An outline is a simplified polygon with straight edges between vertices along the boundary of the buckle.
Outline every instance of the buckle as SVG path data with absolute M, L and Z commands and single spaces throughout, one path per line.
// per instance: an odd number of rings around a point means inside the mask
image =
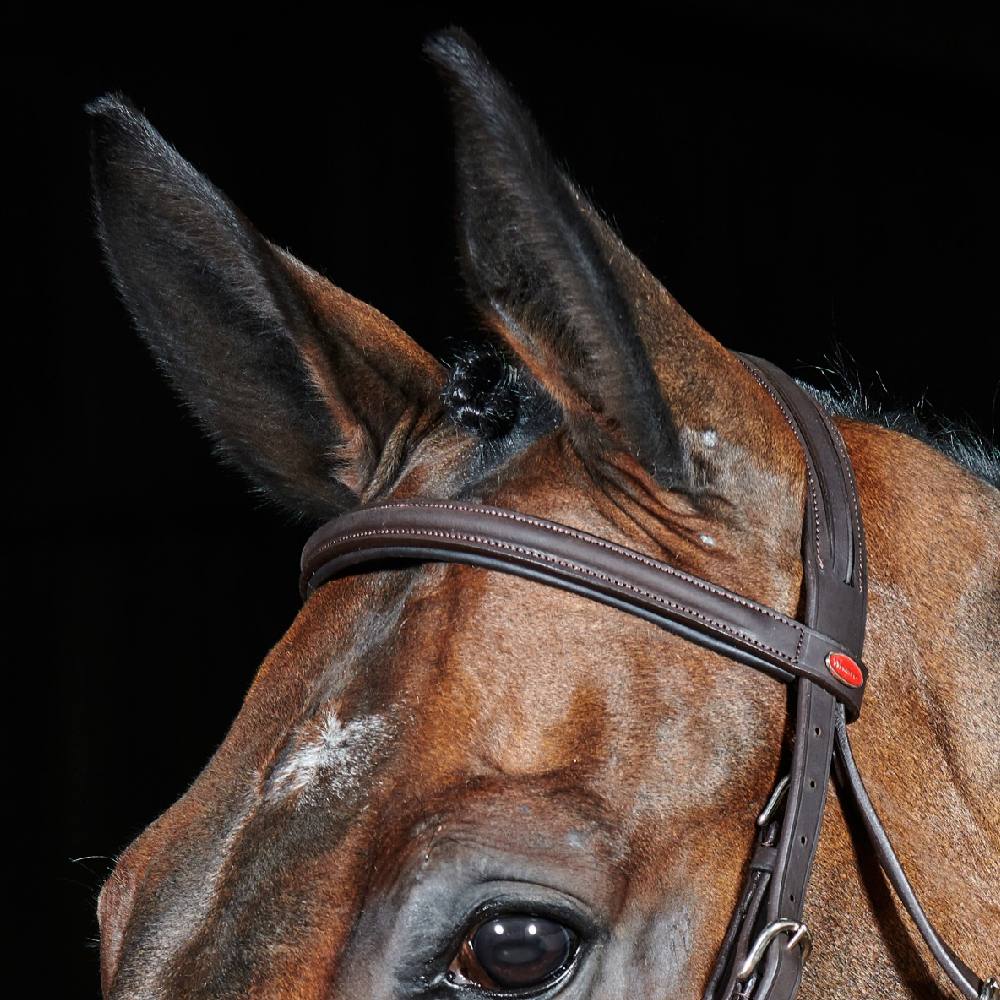
M 765 927 L 757 937 L 737 973 L 736 979 L 742 983 L 749 979 L 764 956 L 769 945 L 780 934 L 790 932 L 791 935 L 785 945 L 785 950 L 790 950 L 797 944 L 801 951 L 803 964 L 808 958 L 812 949 L 812 939 L 806 924 L 788 919 L 778 919 Z M 995 1000 L 992 996 L 986 994 L 986 1000 Z
M 990 977 L 983 982 L 978 996 L 978 1000 L 1000 1000 L 1000 981 L 994 977 Z
M 788 789 L 790 782 L 790 775 L 786 774 L 780 779 L 756 821 L 758 828 L 762 828 L 766 826 L 787 794 Z

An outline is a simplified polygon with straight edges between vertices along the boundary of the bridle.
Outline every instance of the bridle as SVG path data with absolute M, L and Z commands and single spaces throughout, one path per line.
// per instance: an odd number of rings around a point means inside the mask
M 304 597 L 328 580 L 362 564 L 386 560 L 462 562 L 540 581 L 637 615 L 691 641 L 796 686 L 795 735 L 789 772 L 780 780 L 757 820 L 756 842 L 742 889 L 705 993 L 705 1000 L 793 1000 L 812 941 L 801 914 L 822 821 L 831 763 L 840 786 L 854 804 L 885 873 L 941 968 L 967 1000 L 1000 1000 L 1000 985 L 995 978 L 981 979 L 960 960 L 934 929 L 910 886 L 863 785 L 848 741 L 847 724 L 859 715 L 868 674 L 861 659 L 866 620 L 867 586 L 864 532 L 852 467 L 841 436 L 826 412 L 786 374 L 761 359 L 737 356 L 777 405 L 802 446 L 806 460 L 807 493 L 803 546 L 804 612 L 802 622 L 651 557 L 569 527 L 518 512 L 462 501 L 390 503 L 358 509 L 325 523 L 308 541 L 302 555 L 301 591 Z

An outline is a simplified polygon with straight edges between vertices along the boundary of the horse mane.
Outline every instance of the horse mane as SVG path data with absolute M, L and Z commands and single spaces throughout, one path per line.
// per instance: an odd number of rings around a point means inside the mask
M 878 390 L 865 388 L 856 369 L 838 353 L 829 365 L 815 369 L 828 381 L 827 387 L 819 387 L 799 378 L 798 383 L 834 415 L 887 428 L 917 439 L 939 451 L 976 476 L 995 487 L 1000 488 L 1000 446 L 978 431 L 971 423 L 948 417 L 935 411 L 925 398 L 912 405 L 901 405 L 890 400 L 883 384 Z

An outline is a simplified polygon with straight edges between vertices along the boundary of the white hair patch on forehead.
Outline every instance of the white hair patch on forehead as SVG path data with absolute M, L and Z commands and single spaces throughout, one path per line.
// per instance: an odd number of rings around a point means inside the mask
M 358 718 L 343 724 L 337 713 L 337 705 L 333 705 L 322 716 L 301 727 L 290 740 L 266 783 L 265 798 L 272 803 L 294 794 L 303 793 L 308 797 L 343 798 L 355 792 L 360 780 L 374 763 L 390 732 L 388 722 L 380 714 Z

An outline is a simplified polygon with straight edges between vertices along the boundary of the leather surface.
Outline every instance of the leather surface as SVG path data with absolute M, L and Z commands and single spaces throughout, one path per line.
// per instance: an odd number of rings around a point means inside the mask
M 859 652 L 781 613 L 645 555 L 554 522 L 476 503 L 392 503 L 350 512 L 322 527 L 308 542 L 302 560 L 302 587 L 304 595 L 353 565 L 387 559 L 406 559 L 469 562 L 541 580 L 629 610 L 641 611 L 667 629 L 685 625 L 685 638 L 692 631 L 713 639 L 716 648 L 785 679 L 806 677 L 844 703 L 851 718 L 859 713 L 865 685 L 853 688 L 831 673 L 824 660 L 829 652 L 845 652 L 860 663 Z
M 861 656 L 867 608 L 866 560 L 860 510 L 849 460 L 838 431 L 812 399 L 788 375 L 763 360 L 739 358 L 775 402 L 802 446 L 806 467 L 807 492 L 802 544 L 805 625 L 832 635 Z M 808 678 L 798 684 L 795 735 L 789 783 L 775 867 L 770 879 L 765 918 L 756 918 L 760 928 L 779 920 L 800 921 L 808 882 L 822 826 L 834 740 L 834 717 L 836 702 L 828 689 L 822 689 Z M 769 947 L 758 985 L 751 995 L 767 1000 L 787 1000 L 796 994 L 802 972 L 801 948 L 789 948 L 780 936 Z M 736 954 L 734 964 L 739 965 L 745 955 Z

